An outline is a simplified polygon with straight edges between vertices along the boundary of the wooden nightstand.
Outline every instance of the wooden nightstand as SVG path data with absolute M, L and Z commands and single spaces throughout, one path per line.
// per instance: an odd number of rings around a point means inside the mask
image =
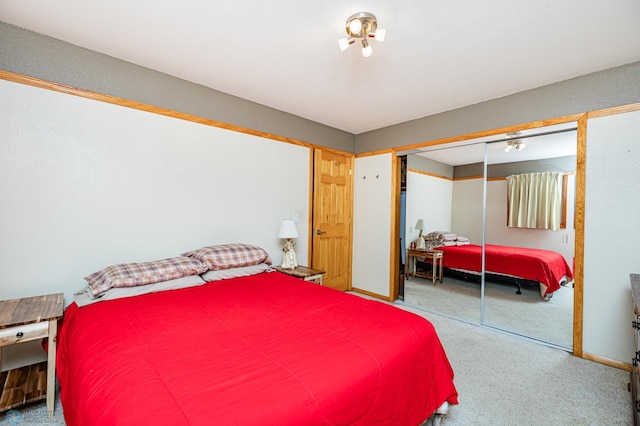
M 49 295 L 0 301 L 0 363 L 1 361 L 1 347 L 48 337 L 48 357 L 46 362 L 7 371 L 0 374 L 0 412 L 35 401 L 46 398 L 47 411 L 50 418 L 54 413 L 56 347 L 57 333 L 57 320 L 63 316 L 63 293 Z
M 443 277 L 443 252 L 438 250 L 420 249 L 407 249 L 405 275 L 408 279 L 410 276 L 431 279 L 434 286 L 439 277 L 440 284 L 442 283 Z M 431 260 L 432 267 L 432 271 L 431 275 L 417 272 L 416 268 L 417 258 L 420 257 Z M 439 268 L 439 275 L 438 272 L 438 266 Z
M 279 266 L 274 266 L 273 268 L 278 271 L 295 277 L 300 278 L 306 281 L 310 281 L 322 285 L 322 278 L 325 271 L 317 270 L 313 269 L 303 266 L 298 266 L 293 269 L 284 269 Z

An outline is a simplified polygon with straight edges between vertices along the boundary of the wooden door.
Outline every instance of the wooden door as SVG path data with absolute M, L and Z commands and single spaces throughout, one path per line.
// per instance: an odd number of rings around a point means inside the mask
M 353 184 L 353 156 L 319 149 L 314 150 L 314 176 L 312 234 L 312 268 L 324 270 L 323 285 L 344 291 L 351 290 L 352 238 Z

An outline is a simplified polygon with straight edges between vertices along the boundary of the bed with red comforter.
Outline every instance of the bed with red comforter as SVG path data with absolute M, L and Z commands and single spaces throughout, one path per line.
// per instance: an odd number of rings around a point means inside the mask
M 571 269 L 562 255 L 556 251 L 538 249 L 486 244 L 485 249 L 485 270 L 489 273 L 521 278 L 528 280 L 540 282 L 540 293 L 543 298 L 547 297 L 560 288 L 560 284 L 565 280 L 571 281 L 574 277 Z M 434 249 L 444 251 L 443 260 L 443 267 L 447 268 L 478 273 L 482 272 L 482 246 L 467 244 L 468 245 L 441 246 Z
M 266 272 L 251 276 L 212 282 L 199 286 L 95 303 L 80 308 L 73 302 L 66 310 L 59 335 L 57 364 L 63 410 L 68 425 L 304 425 L 419 425 L 444 403 L 457 404 L 457 392 L 453 382 L 453 371 L 432 324 L 423 318 L 387 304 L 344 293 L 277 272 Z

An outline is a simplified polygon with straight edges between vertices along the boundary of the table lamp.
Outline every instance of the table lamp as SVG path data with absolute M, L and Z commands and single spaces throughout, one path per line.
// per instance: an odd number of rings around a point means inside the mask
M 297 238 L 299 235 L 294 220 L 286 219 L 282 220 L 278 234 L 278 238 L 285 238 L 287 240 L 283 248 L 283 259 L 281 267 L 284 269 L 293 269 L 297 267 L 297 262 L 294 247 L 295 243 L 292 242 L 292 238 Z
M 418 220 L 415 226 L 415 229 L 419 230 L 419 234 L 417 242 L 417 249 L 426 249 L 426 245 L 424 236 L 423 235 L 423 230 L 425 230 L 425 227 L 423 219 L 418 219 Z

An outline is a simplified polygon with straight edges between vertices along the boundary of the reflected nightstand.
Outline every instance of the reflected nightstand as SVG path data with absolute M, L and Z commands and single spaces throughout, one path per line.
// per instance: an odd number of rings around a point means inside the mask
M 407 256 L 406 254 L 407 263 L 405 269 L 405 275 L 407 278 L 412 276 L 432 279 L 433 286 L 439 278 L 440 283 L 442 283 L 443 277 L 443 252 L 438 250 L 420 249 L 407 249 Z M 421 258 L 430 259 L 432 267 L 431 275 L 418 272 L 416 266 L 417 258 Z

